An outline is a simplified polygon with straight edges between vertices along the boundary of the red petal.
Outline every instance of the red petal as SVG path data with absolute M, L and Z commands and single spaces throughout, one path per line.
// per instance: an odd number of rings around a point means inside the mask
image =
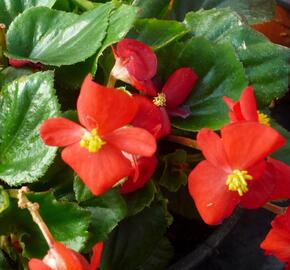
M 101 261 L 101 257 L 103 249 L 103 242 L 101 242 L 96 244 L 95 244 L 92 250 L 93 250 L 93 254 L 91 258 L 90 269 L 90 270 L 94 270 L 98 269 L 99 266 Z
M 62 158 L 67 164 L 73 168 L 73 169 L 80 177 L 93 194 L 97 196 L 105 192 L 113 186 L 120 180 L 124 177 L 129 175 L 131 171 L 131 165 L 128 159 L 127 159 L 122 155 L 121 151 L 117 149 L 113 146 L 107 143 L 96 153 L 89 153 L 86 149 L 81 147 L 78 143 L 72 145 L 65 148 L 62 152 Z
M 63 118 L 49 118 L 41 125 L 40 130 L 40 136 L 45 144 L 52 146 L 66 146 L 77 142 L 80 141 L 81 137 L 86 131 L 86 129 L 85 129 L 79 125 L 67 119 Z
M 278 215 L 272 222 L 272 227 L 273 227 L 267 235 L 265 239 L 261 244 L 260 247 L 265 250 L 267 255 L 274 255 L 282 261 L 286 262 L 290 262 L 290 248 L 289 250 L 290 242 L 290 237 L 289 216 L 290 214 L 289 207 L 284 215 Z
M 104 140 L 115 146 L 117 148 L 128 153 L 137 155 L 146 156 L 151 156 L 155 153 L 156 149 L 156 141 L 154 137 L 149 132 L 144 129 L 140 128 L 133 128 L 135 127 L 127 128 L 126 127 L 115 130 L 112 132 L 103 136 Z
M 91 77 L 89 74 L 83 82 L 77 104 L 78 115 L 81 123 L 83 125 L 89 130 L 96 128 L 100 134 L 106 133 L 130 123 L 136 112 L 136 104 L 132 97 L 123 91 L 112 88 L 107 88 L 92 81 Z
M 163 128 L 163 116 L 159 108 L 152 103 L 152 101 L 147 98 L 144 97 L 139 95 L 135 95 L 134 98 L 135 100 L 138 105 L 138 109 L 136 114 L 131 124 L 134 126 L 146 129 L 148 131 L 156 138 L 160 138 Z
M 30 270 L 54 270 L 48 266 L 44 263 L 43 262 L 42 260 L 36 259 L 31 259 L 28 264 Z
M 245 120 L 250 121 L 258 121 L 258 117 L 256 103 L 253 88 L 250 86 L 243 90 L 243 91 L 240 98 L 240 104 L 241 112 Z
M 273 181 L 273 175 L 271 171 L 267 169 L 265 160 L 264 160 L 252 166 L 252 168 L 248 169 L 248 173 L 253 177 L 253 180 L 248 181 L 248 187 L 249 191 L 242 196 L 241 200 L 241 204 L 244 208 L 253 209 L 261 207 L 269 200 L 271 195 L 274 190 L 275 186 L 275 181 Z
M 233 108 L 236 103 L 236 102 L 233 101 L 233 100 L 226 96 L 223 96 L 223 101 L 226 103 L 230 110 L 233 110 Z
M 165 108 L 166 107 L 160 107 L 159 109 L 161 113 L 162 117 L 162 129 L 159 135 L 159 138 L 163 137 L 171 133 L 171 125 L 169 117 L 167 112 Z
M 199 163 L 190 174 L 188 181 L 189 191 L 191 195 L 195 202 L 197 208 L 201 216 L 206 223 L 210 225 L 220 224 L 223 220 L 225 218 L 231 215 L 234 209 L 240 200 L 238 193 L 236 192 L 229 191 L 226 185 L 227 174 L 222 169 L 214 167 L 211 163 L 205 160 Z
M 132 86 L 138 90 L 143 92 L 144 94 L 149 96 L 154 97 L 157 95 L 157 92 L 155 87 L 152 81 L 151 80 L 141 81 L 134 79 L 132 79 Z
M 271 196 L 270 200 L 273 200 L 286 198 L 290 198 L 290 167 L 286 164 L 280 161 L 270 158 L 268 160 L 268 166 L 271 167 L 272 171 L 272 181 L 275 182 L 275 189 Z
M 198 78 L 191 68 L 180 68 L 174 72 L 169 78 L 163 88 L 162 92 L 165 93 L 166 97 L 166 106 L 170 109 L 175 108 L 182 104 L 190 94 L 192 89 L 195 85 Z
M 214 132 L 206 128 L 202 128 L 204 129 L 201 129 L 197 136 L 197 143 L 201 150 L 205 158 L 216 167 L 224 170 L 230 173 L 231 171 L 223 146 L 221 138 Z
M 138 162 L 139 172 L 139 176 L 136 181 L 134 181 L 134 177 L 130 176 L 121 187 L 121 193 L 126 194 L 134 191 L 141 188 L 149 181 L 153 174 L 157 166 L 157 162 L 158 162 L 157 158 L 154 156 L 150 157 L 144 157 L 139 159 Z
M 52 248 L 55 252 L 56 255 L 59 256 L 59 259 L 63 261 L 64 262 L 66 267 L 64 270 L 89 270 L 89 265 L 87 261 L 78 253 L 66 247 L 66 246 L 59 242 L 55 242 L 53 248 Z M 59 266 L 62 265 L 61 262 Z M 58 259 L 58 258 L 57 256 L 56 259 Z
M 156 74 L 157 68 L 157 60 L 156 56 L 153 52 L 150 47 L 143 43 L 139 41 L 132 39 L 124 39 L 117 44 L 117 52 L 118 56 L 127 60 L 126 67 L 131 75 L 135 77 L 138 80 L 143 81 L 151 79 Z
M 265 125 L 260 124 L 257 122 L 239 122 L 228 125 L 221 129 L 221 135 L 225 151 L 228 158 L 229 163 L 233 169 L 245 170 L 265 158 L 273 152 L 281 147 L 285 143 L 285 139 L 274 129 Z

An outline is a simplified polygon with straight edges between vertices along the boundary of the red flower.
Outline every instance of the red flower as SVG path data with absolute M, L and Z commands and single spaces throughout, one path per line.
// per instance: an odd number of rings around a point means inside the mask
M 198 210 L 205 222 L 209 224 L 218 224 L 225 218 L 231 215 L 234 209 L 239 203 L 246 208 L 256 208 L 262 206 L 272 195 L 280 180 L 272 163 L 266 162 L 265 158 L 284 144 L 285 140 L 280 134 L 270 127 L 254 122 L 240 122 L 228 125 L 221 129 L 221 137 L 212 131 L 205 128 L 200 131 L 197 137 L 197 143 L 206 159 L 198 164 L 189 175 L 189 191 L 195 202 Z M 281 194 L 277 191 L 277 196 Z
M 274 255 L 280 260 L 287 263 L 285 269 L 288 270 L 290 269 L 290 264 L 289 266 L 290 260 L 290 209 L 288 208 L 285 214 L 279 215 L 271 222 L 272 228 L 265 238 L 265 240 L 261 243 L 260 247 L 265 250 L 265 255 Z
M 246 121 L 254 121 L 259 122 L 262 124 L 269 125 L 269 121 L 270 121 L 269 117 L 265 114 L 258 111 L 257 112 L 257 107 L 255 98 L 253 88 L 254 87 L 250 86 L 246 88 L 245 88 L 242 93 L 239 101 L 235 102 L 229 98 L 227 97 L 223 97 L 224 100 L 228 106 L 230 110 L 229 115 L 231 122 Z
M 135 126 L 143 128 L 149 131 L 155 138 L 159 138 L 168 135 L 171 131 L 170 119 L 168 114 L 184 117 L 188 116 L 188 112 L 185 108 L 179 107 L 188 97 L 197 80 L 197 75 L 193 72 L 191 68 L 183 67 L 175 71 L 169 78 L 163 87 L 161 92 L 154 96 L 152 101 L 143 97 L 135 95 L 135 98 L 139 105 L 139 108 L 135 117 L 132 123 Z
M 151 80 L 155 75 L 157 70 L 157 60 L 156 56 L 153 52 L 150 47 L 143 43 L 139 41 L 132 39 L 124 39 L 118 43 L 116 49 L 113 48 L 113 52 L 116 60 L 115 64 L 111 72 L 111 75 L 118 79 L 123 81 L 131 85 L 137 89 L 146 93 L 150 95 L 155 95 L 156 92 L 152 83 Z
M 93 254 L 90 265 L 83 256 L 76 252 L 68 248 L 63 244 L 58 242 L 54 242 L 53 246 L 49 250 L 46 256 L 42 260 L 36 259 L 31 259 L 28 263 L 30 270 L 95 270 L 99 267 L 101 255 L 103 248 L 103 243 L 96 244 L 93 248 Z
M 149 181 L 153 174 L 157 166 L 157 162 L 158 162 L 157 158 L 154 156 L 150 157 L 141 157 L 141 158 L 137 160 L 136 169 L 135 167 L 133 171 L 132 169 L 132 173 L 128 178 L 121 186 L 121 193 L 126 194 L 137 190 L 140 189 Z M 136 176 L 136 172 L 137 170 L 137 174 Z
M 125 158 L 122 152 L 144 156 L 152 156 L 156 149 L 156 142 L 153 136 L 145 130 L 139 128 L 123 127 L 130 123 L 136 112 L 136 104 L 133 98 L 124 92 L 113 88 L 106 88 L 92 81 L 90 76 L 87 76 L 82 86 L 80 95 L 77 104 L 77 108 L 79 120 L 82 126 L 64 118 L 50 118 L 43 123 L 40 129 L 40 135 L 45 144 L 52 146 L 64 146 L 62 153 L 62 158 L 68 165 L 72 167 L 92 192 L 93 194 L 98 195 L 102 194 L 113 186 L 124 177 L 130 175 L 131 169 L 131 165 L 129 160 Z

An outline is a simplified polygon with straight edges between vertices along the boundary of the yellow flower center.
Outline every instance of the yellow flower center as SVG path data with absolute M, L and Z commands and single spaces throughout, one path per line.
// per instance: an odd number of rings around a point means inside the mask
M 262 124 L 269 126 L 270 126 L 270 118 L 265 114 L 258 111 L 257 110 L 258 116 L 258 121 Z
M 102 140 L 98 134 L 96 129 L 92 129 L 91 133 L 87 132 L 81 137 L 80 146 L 87 149 L 89 153 L 94 153 L 100 150 L 101 148 L 106 142 Z
M 160 93 L 155 97 L 153 98 L 153 102 L 156 106 L 161 107 L 166 106 L 166 95 L 164 93 Z
M 248 191 L 248 187 L 247 180 L 251 180 L 254 178 L 250 175 L 249 175 L 247 171 L 243 170 L 242 171 L 237 169 L 236 169 L 232 171 L 232 174 L 228 175 L 226 183 L 227 186 L 230 191 L 237 191 L 240 196 L 242 196 Z

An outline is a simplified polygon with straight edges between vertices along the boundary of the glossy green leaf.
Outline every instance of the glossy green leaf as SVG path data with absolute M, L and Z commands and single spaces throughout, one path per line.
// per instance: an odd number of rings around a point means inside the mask
M 146 208 L 138 214 L 130 217 L 121 222 L 117 228 L 112 232 L 107 242 L 106 242 L 102 257 L 101 270 L 109 269 L 120 270 L 135 270 L 146 262 L 146 261 L 151 255 L 153 250 L 163 237 L 167 227 L 167 222 L 163 206 L 159 203 L 155 203 L 150 208 Z
M 137 9 L 131 6 L 127 5 L 121 5 L 110 14 L 109 23 L 106 35 L 103 41 L 102 46 L 99 50 L 96 57 L 95 64 L 92 70 L 93 75 L 96 72 L 97 68 L 97 63 L 104 50 L 111 45 L 119 41 L 123 38 L 125 37 L 125 36 L 133 25 L 134 21 L 136 20 L 137 14 Z
M 228 9 L 213 9 L 206 11 L 199 11 L 195 13 L 191 12 L 186 16 L 185 23 L 195 36 L 200 36 L 205 37 L 218 44 L 227 43 L 231 43 L 235 50 L 238 57 L 243 64 L 245 69 L 249 84 L 253 85 L 259 106 L 264 106 L 268 104 L 275 98 L 283 96 L 287 90 L 289 81 L 288 77 L 290 68 L 289 65 L 290 50 L 272 43 L 261 34 L 253 30 L 243 23 L 242 19 L 235 13 Z
M 10 66 L 0 71 L 0 89 L 6 84 L 20 77 L 32 74 L 33 72 L 33 71 L 27 68 L 19 68 L 17 69 Z
M 174 252 L 173 246 L 171 244 L 168 239 L 164 237 L 159 241 L 154 249 L 153 249 L 151 254 L 145 263 L 144 263 L 135 270 L 153 270 L 151 269 L 158 270 L 165 270 L 173 256 Z
M 159 1 L 153 0 L 134 0 L 130 2 L 132 3 L 132 5 L 137 7 L 140 9 L 139 18 L 161 18 L 165 16 L 167 11 L 168 6 L 170 1 L 168 0 L 157 0 Z
M 106 35 L 110 11 L 114 8 L 113 4 L 104 4 L 90 11 L 86 12 L 81 15 L 54 10 L 43 7 L 32 8 L 26 11 L 18 17 L 11 25 L 7 33 L 7 46 L 8 56 L 17 59 L 26 59 L 32 61 L 55 66 L 68 65 L 83 61 L 92 55 L 102 46 L 102 42 Z
M 208 41 L 202 38 L 193 38 L 185 42 L 176 43 L 166 47 L 158 52 L 160 65 L 159 70 L 166 74 L 167 78 L 174 69 L 185 66 L 192 67 L 195 71 L 199 78 L 196 85 L 186 103 L 190 107 L 191 115 L 184 119 L 175 117 L 172 121 L 175 127 L 191 131 L 196 131 L 204 127 L 215 129 L 219 129 L 224 124 L 228 121 L 228 110 L 222 99 L 223 96 L 228 96 L 237 100 L 242 90 L 248 85 L 242 65 L 237 58 L 234 50 L 230 44 L 218 44 L 214 45 Z
M 90 215 L 89 211 L 83 209 L 76 204 L 63 201 L 56 201 L 51 192 L 31 193 L 33 192 L 27 194 L 28 199 L 33 202 L 37 202 L 40 206 L 40 213 L 44 221 L 47 225 L 53 236 L 56 240 L 75 250 L 79 251 L 85 244 L 88 237 L 88 228 L 90 220 Z M 24 255 L 28 257 L 37 257 L 41 258 L 46 254 L 48 247 L 40 231 L 37 226 L 33 221 L 31 216 L 27 210 L 18 209 L 17 200 L 11 197 L 10 202 L 10 207 L 0 214 L 0 218 L 1 226 L 0 231 L 1 235 L 9 235 L 11 232 L 20 237 L 24 245 Z
M 80 205 L 91 213 L 91 223 L 89 228 L 90 236 L 86 249 L 90 250 L 91 246 L 97 242 L 105 240 L 108 236 L 108 235 L 127 214 L 127 208 L 126 204 L 124 200 L 117 190 L 111 190 L 101 196 L 95 197 L 88 200 L 81 202 Z M 85 197 L 88 198 L 88 196 Z
M 259 22 L 270 20 L 274 17 L 275 9 L 275 0 L 241 0 L 237 1 L 229 0 L 194 0 L 196 1 L 188 0 L 180 0 L 175 3 L 173 11 L 173 17 L 177 18 L 182 21 L 185 15 L 190 11 L 196 11 L 202 9 L 208 10 L 214 8 L 223 8 L 228 7 L 235 11 L 239 14 L 245 17 L 250 23 L 254 23 Z
M 40 72 L 20 78 L 4 86 L 0 100 L 0 178 L 8 184 L 12 186 L 33 182 L 43 175 L 52 161 L 56 152 L 56 148 L 45 146 L 39 136 L 39 127 L 42 122 L 48 118 L 59 114 L 59 107 L 53 86 L 53 74 L 50 72 Z
M 128 210 L 128 216 L 134 215 L 138 213 L 144 209 L 145 207 L 149 207 L 152 202 L 154 199 L 156 191 L 157 191 L 155 186 L 153 182 L 151 181 L 148 183 L 142 188 L 134 192 L 124 195 L 124 198 L 127 204 Z
M 75 195 L 76 199 L 79 203 L 84 202 L 90 200 L 94 198 L 94 196 L 91 191 L 87 188 L 81 179 L 76 175 L 74 179 L 73 188 Z
M 185 26 L 181 23 L 176 21 L 167 20 L 147 19 L 141 19 L 143 20 L 138 20 L 135 24 L 133 29 L 129 32 L 129 37 L 140 40 L 141 41 L 152 47 L 152 49 L 157 50 L 180 38 L 185 35 L 188 31 Z
M 179 149 L 178 149 L 173 153 L 171 153 L 163 157 L 163 159 L 164 165 L 162 174 L 160 178 L 159 183 L 161 186 L 166 187 L 169 191 L 176 192 L 182 185 L 186 185 L 187 183 L 187 175 L 185 171 L 187 165 L 186 160 L 187 162 L 187 152 L 183 150 Z
M 5 24 L 7 28 L 14 19 L 21 13 L 27 9 L 38 6 L 52 7 L 56 1 L 57 0 L 1 0 L 0 3 L 0 23 L 1 23 Z

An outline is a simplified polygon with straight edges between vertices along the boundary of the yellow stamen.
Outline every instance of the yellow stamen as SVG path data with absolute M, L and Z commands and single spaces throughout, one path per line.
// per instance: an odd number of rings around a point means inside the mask
M 254 178 L 250 175 L 249 175 L 247 171 L 243 170 L 242 171 L 237 169 L 236 169 L 232 171 L 232 174 L 228 175 L 226 183 L 227 186 L 230 191 L 237 191 L 240 196 L 242 196 L 248 191 L 248 187 L 247 180 L 251 180 Z
M 155 97 L 153 99 L 153 103 L 157 106 L 161 107 L 166 106 L 166 95 L 164 93 L 160 93 Z
M 269 126 L 270 126 L 270 118 L 265 114 L 258 111 L 257 110 L 258 116 L 258 121 L 262 124 Z
M 89 153 L 94 153 L 100 150 L 101 148 L 106 142 L 102 140 L 98 134 L 96 129 L 92 129 L 91 133 L 87 132 L 81 136 L 80 146 L 87 149 Z

